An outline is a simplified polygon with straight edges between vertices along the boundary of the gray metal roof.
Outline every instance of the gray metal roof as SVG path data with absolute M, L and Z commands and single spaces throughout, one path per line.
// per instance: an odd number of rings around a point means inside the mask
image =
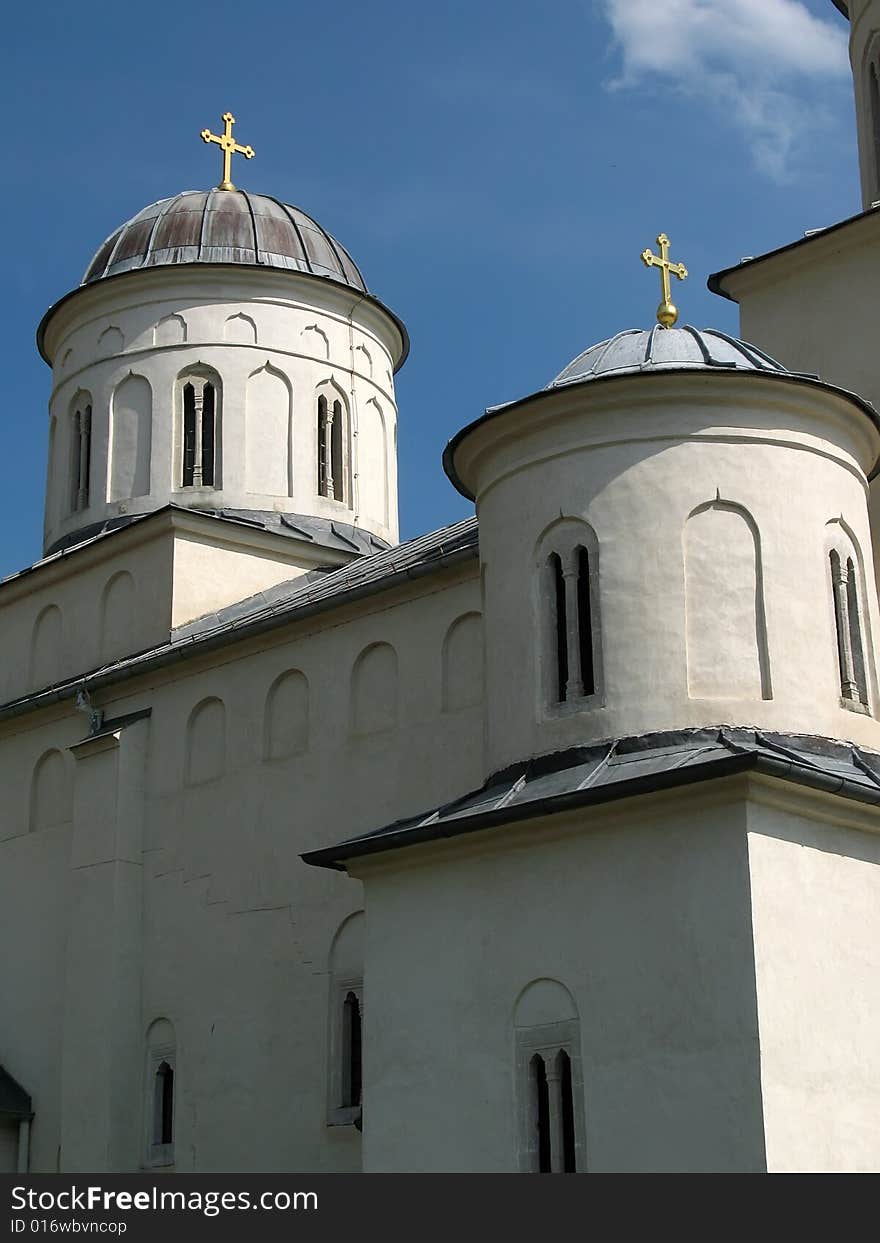
M 353 551 L 367 555 L 388 548 L 388 544 L 371 533 L 346 523 L 308 515 L 288 514 L 275 511 L 231 509 L 227 508 L 207 509 L 179 505 L 171 503 L 145 514 L 119 515 L 74 531 L 52 544 L 45 557 L 36 565 L 42 565 L 53 556 L 84 545 L 101 536 L 149 517 L 154 513 L 171 511 L 215 519 L 263 530 L 272 534 L 308 540 L 319 546 L 345 551 Z
M 476 518 L 472 517 L 396 546 L 355 559 L 335 570 L 314 570 L 175 629 L 166 642 L 0 705 L 0 719 L 18 716 L 74 696 L 79 689 L 98 690 L 243 638 L 389 590 L 478 556 L 478 530 Z
M 319 569 L 264 590 L 251 597 L 188 623 L 173 632 L 172 641 L 179 643 L 196 637 L 229 630 L 264 618 L 295 614 L 319 605 L 340 604 L 376 589 L 382 589 L 406 578 L 418 577 L 427 571 L 442 568 L 454 558 L 476 556 L 478 548 L 477 519 L 473 517 L 396 546 L 358 558 L 335 570 Z
M 784 366 L 757 348 L 719 331 L 710 329 L 700 330 L 690 326 L 666 330 L 656 325 L 649 330 L 627 330 L 588 348 L 565 367 L 547 387 L 551 389 L 614 374 L 653 372 L 669 369 L 712 369 L 758 371 L 789 374 Z
M 356 264 L 343 246 L 302 210 L 269 196 L 247 192 L 214 189 L 209 191 L 187 191 L 147 206 L 104 240 L 82 278 L 83 285 L 127 271 L 163 265 L 202 263 L 256 265 L 295 270 L 339 281 L 365 293 L 368 289 Z
M 31 1097 L 19 1083 L 6 1071 L 4 1067 L 0 1066 L 0 1116 L 16 1118 L 29 1118 L 33 1115 Z
M 510 767 L 490 778 L 481 788 L 450 803 L 332 846 L 303 854 L 306 863 L 341 870 L 346 860 L 516 822 L 751 770 L 880 807 L 880 755 L 851 745 L 815 737 L 768 734 L 749 729 L 723 728 L 691 729 L 622 739 L 533 759 Z

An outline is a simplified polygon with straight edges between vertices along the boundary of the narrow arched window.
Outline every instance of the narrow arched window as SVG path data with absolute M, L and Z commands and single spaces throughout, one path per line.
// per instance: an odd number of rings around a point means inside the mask
M 580 546 L 577 550 L 578 639 L 580 651 L 580 658 L 582 689 L 583 695 L 592 695 L 595 691 L 591 589 L 590 557 L 587 549 Z
M 539 1174 L 552 1172 L 551 1156 L 550 1112 L 549 1089 L 544 1058 L 539 1054 L 535 1054 L 531 1062 L 534 1121 L 537 1134 L 537 1165 Z
M 862 611 L 856 565 L 852 557 L 843 555 L 836 549 L 831 549 L 829 556 L 835 619 L 841 704 L 859 710 L 868 708 L 868 697 Z
M 549 554 L 549 607 L 551 618 L 549 629 L 552 637 L 553 690 L 552 699 L 556 704 L 571 701 L 596 694 L 595 641 L 593 611 L 593 590 L 590 552 L 582 544 Z
M 154 1144 L 169 1145 L 173 1143 L 174 1094 L 174 1069 L 167 1061 L 163 1060 L 156 1069 L 154 1103 Z
M 362 1033 L 360 1001 L 357 994 L 350 990 L 345 997 L 343 1005 L 342 1053 L 343 1059 L 342 1073 L 343 1093 L 342 1107 L 356 1107 L 361 1104 L 362 1086 Z
M 89 502 L 91 441 L 92 407 L 90 401 L 84 399 L 74 403 L 71 420 L 71 510 L 75 512 L 87 509 Z
M 321 496 L 342 501 L 346 501 L 345 474 L 345 412 L 341 399 L 320 394 L 317 399 L 317 455 L 318 491 Z
M 559 1088 L 561 1155 L 562 1170 L 566 1173 L 576 1172 L 576 1146 L 574 1105 L 571 1063 L 568 1053 L 563 1049 L 557 1055 L 557 1069 Z
M 580 1052 L 581 1040 L 576 1006 L 573 997 L 559 981 L 539 977 L 522 991 L 515 1007 L 514 1024 L 516 1049 L 520 1168 L 522 1172 L 543 1173 L 587 1172 L 587 1160 L 583 1071 Z
M 211 380 L 193 376 L 183 385 L 183 398 L 181 483 L 182 487 L 215 487 L 215 455 L 217 412 L 216 387 Z

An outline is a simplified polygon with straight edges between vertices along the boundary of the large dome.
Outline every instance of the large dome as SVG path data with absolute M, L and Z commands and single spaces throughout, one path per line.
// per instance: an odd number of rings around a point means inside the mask
M 252 265 L 294 270 L 334 280 L 367 293 L 363 276 L 345 248 L 304 212 L 269 196 L 216 189 L 209 191 L 187 191 L 149 205 L 105 239 L 82 278 L 83 285 L 127 271 L 165 265 L 196 263 Z
M 731 370 L 788 374 L 785 367 L 754 346 L 715 330 L 699 330 L 689 326 L 667 329 L 656 326 L 649 330 L 627 330 L 592 346 L 575 358 L 547 387 L 554 388 L 617 374 L 655 372 L 666 370 Z

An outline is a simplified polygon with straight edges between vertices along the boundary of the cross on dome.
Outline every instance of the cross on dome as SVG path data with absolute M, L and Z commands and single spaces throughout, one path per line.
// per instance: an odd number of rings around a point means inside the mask
M 243 154 L 247 160 L 255 156 L 254 149 L 249 145 L 239 145 L 234 139 L 232 133 L 232 127 L 235 123 L 235 117 L 228 111 L 221 116 L 225 126 L 223 135 L 215 135 L 207 128 L 201 131 L 201 137 L 205 143 L 216 143 L 220 146 L 223 153 L 223 177 L 217 188 L 222 190 L 233 191 L 235 187 L 231 180 L 231 163 L 232 155 L 236 153 Z
M 658 321 L 664 329 L 672 328 L 678 318 L 678 311 L 671 299 L 671 289 L 670 274 L 674 275 L 680 280 L 687 279 L 688 271 L 684 264 L 670 262 L 669 257 L 670 240 L 664 232 L 657 237 L 657 243 L 660 248 L 660 256 L 655 255 L 647 248 L 640 257 L 647 267 L 658 266 L 661 271 L 662 300 L 656 311 Z

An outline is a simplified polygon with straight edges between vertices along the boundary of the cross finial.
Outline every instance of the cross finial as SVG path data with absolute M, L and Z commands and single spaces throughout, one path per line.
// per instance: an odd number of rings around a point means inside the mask
M 223 153 L 223 177 L 217 188 L 222 190 L 233 191 L 235 187 L 230 179 L 232 154 L 237 153 L 243 154 L 247 159 L 252 159 L 255 153 L 252 147 L 240 145 L 235 142 L 232 133 L 232 127 L 235 123 L 235 117 L 228 111 L 223 114 L 222 119 L 225 127 L 223 135 L 215 135 L 207 128 L 201 131 L 201 137 L 205 143 L 215 143 L 219 144 Z
M 672 328 L 678 318 L 678 311 L 671 299 L 671 289 L 670 274 L 674 275 L 680 280 L 687 279 L 688 271 L 684 264 L 674 263 L 669 260 L 669 252 L 670 240 L 664 232 L 657 237 L 657 243 L 660 248 L 660 257 L 656 256 L 647 248 L 640 257 L 647 267 L 655 266 L 661 268 L 662 299 L 656 313 L 658 322 L 665 329 Z

